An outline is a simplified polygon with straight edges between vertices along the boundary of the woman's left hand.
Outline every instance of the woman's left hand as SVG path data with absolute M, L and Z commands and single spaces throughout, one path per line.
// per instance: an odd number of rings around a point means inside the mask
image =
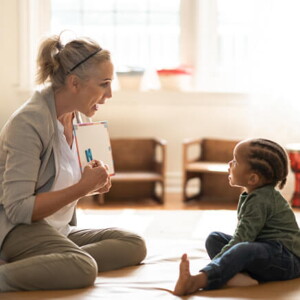
M 101 194 L 106 193 L 109 191 L 112 185 L 111 180 L 111 178 L 109 177 L 106 184 L 98 190 L 94 191 Z M 105 167 L 108 172 L 108 165 L 104 164 L 102 161 L 94 160 L 92 162 L 92 166 L 95 167 L 101 166 Z
M 112 185 L 111 182 L 111 178 L 109 177 L 106 185 L 103 186 L 103 187 L 98 190 L 96 191 L 101 194 L 106 193 L 109 191 Z

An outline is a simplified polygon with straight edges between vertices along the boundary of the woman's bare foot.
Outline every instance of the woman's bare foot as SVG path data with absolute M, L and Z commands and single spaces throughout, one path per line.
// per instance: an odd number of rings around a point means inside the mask
M 201 288 L 205 287 L 207 283 L 207 277 L 205 273 L 201 272 L 198 274 L 193 276 L 190 274 L 189 261 L 187 257 L 187 254 L 183 254 L 181 260 L 179 273 L 179 277 L 175 286 L 174 293 L 176 295 L 180 296 L 193 293 L 200 289 Z
M 234 287 L 251 286 L 260 284 L 258 282 L 258 281 L 249 276 L 248 274 L 244 273 L 237 273 L 236 275 L 229 280 L 226 284 L 227 286 Z

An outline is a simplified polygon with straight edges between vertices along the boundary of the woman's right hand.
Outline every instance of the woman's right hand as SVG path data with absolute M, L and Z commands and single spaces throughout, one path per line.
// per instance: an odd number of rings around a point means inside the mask
M 109 183 L 110 177 L 107 169 L 103 163 L 99 161 L 95 160 L 93 160 L 86 165 L 83 171 L 82 176 L 79 182 L 84 188 L 86 190 L 86 194 L 91 193 L 95 191 L 97 191 L 104 187 Z

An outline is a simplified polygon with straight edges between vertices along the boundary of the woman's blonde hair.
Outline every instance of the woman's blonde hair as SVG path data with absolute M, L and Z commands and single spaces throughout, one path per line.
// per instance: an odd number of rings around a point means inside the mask
M 64 85 L 66 77 L 70 74 L 74 74 L 83 80 L 88 79 L 91 74 L 91 67 L 105 61 L 110 61 L 110 52 L 101 48 L 98 43 L 88 38 L 75 39 L 69 42 L 64 46 L 61 42 L 61 37 L 57 35 L 46 38 L 42 43 L 41 42 L 37 59 L 37 70 L 36 83 L 41 84 L 50 81 L 54 89 L 56 89 Z

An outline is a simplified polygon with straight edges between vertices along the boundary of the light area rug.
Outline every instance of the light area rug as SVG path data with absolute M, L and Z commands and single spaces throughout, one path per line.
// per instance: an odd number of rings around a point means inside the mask
M 123 210 L 78 210 L 78 226 L 86 228 L 98 228 L 117 227 L 135 232 L 143 236 L 147 242 L 148 254 L 142 265 L 114 271 L 100 273 L 93 287 L 83 289 L 67 291 L 46 291 L 7 293 L 0 294 L 0 300 L 11 299 L 15 300 L 22 299 L 84 299 L 103 299 L 107 300 L 114 299 L 160 299 L 164 300 L 181 299 L 224 299 L 229 300 L 254 299 L 300 300 L 300 279 L 281 282 L 272 282 L 252 287 L 236 288 L 227 288 L 211 291 L 200 291 L 193 295 L 182 297 L 173 296 L 172 291 L 178 276 L 178 268 L 181 255 L 187 253 L 191 261 L 191 272 L 196 273 L 210 261 L 204 247 L 206 236 L 212 231 L 221 231 L 232 234 L 236 224 L 236 212 L 231 210 L 141 210 L 125 209 Z M 300 221 L 300 214 L 296 214 L 297 220 Z

